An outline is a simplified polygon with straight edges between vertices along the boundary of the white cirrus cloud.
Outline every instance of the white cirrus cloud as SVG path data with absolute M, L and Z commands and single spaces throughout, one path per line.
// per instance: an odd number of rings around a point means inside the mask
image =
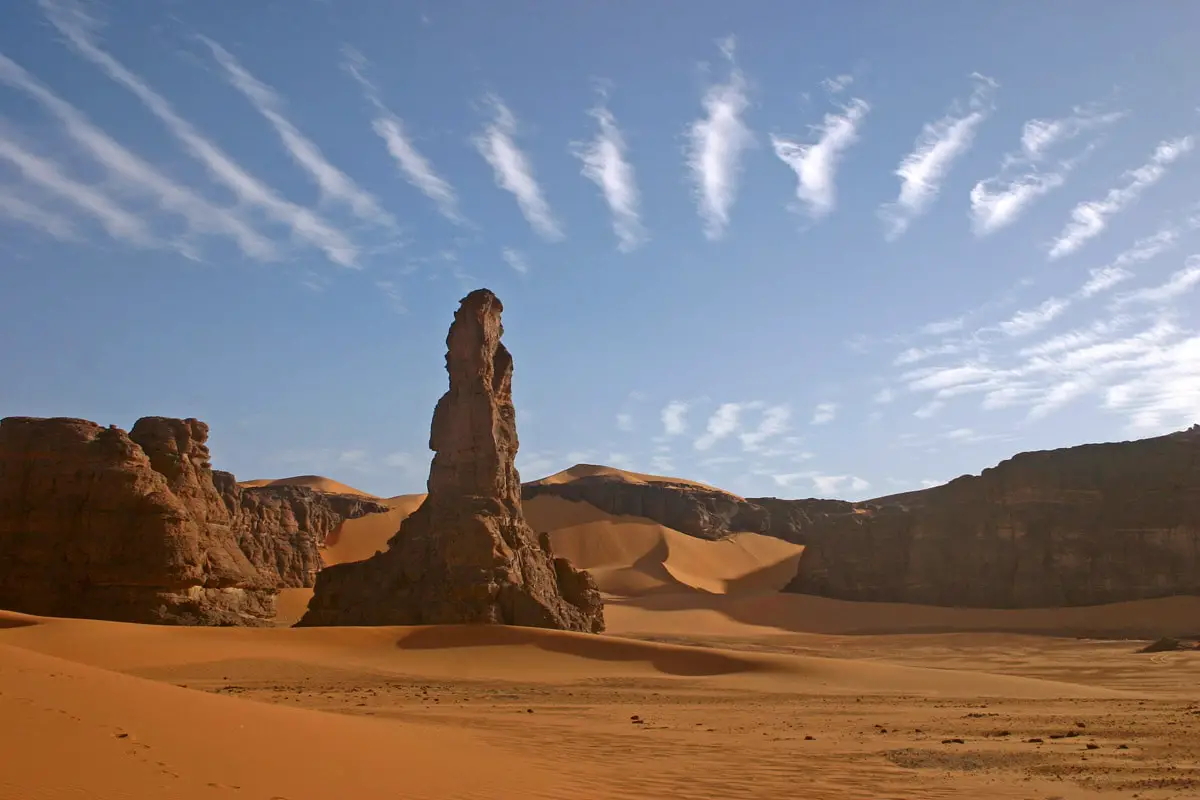
M 976 85 L 965 110 L 957 103 L 940 119 L 925 124 L 915 142 L 913 150 L 905 156 L 895 171 L 901 182 L 900 192 L 896 200 L 881 207 L 878 214 L 886 226 L 885 235 L 888 240 L 893 240 L 902 235 L 915 219 L 926 212 L 940 192 L 941 185 L 955 163 L 972 146 L 976 131 L 991 112 L 991 96 L 998 84 L 993 80 L 977 73 L 971 76 Z
M 665 435 L 670 436 L 680 435 L 686 431 L 686 416 L 689 406 L 686 402 L 679 401 L 671 401 L 661 410 L 661 418 Z
M 705 236 L 711 240 L 722 238 L 729 224 L 730 211 L 737 197 L 742 155 L 756 140 L 742 118 L 749 104 L 744 77 L 733 61 L 733 37 L 722 43 L 722 52 L 731 65 L 729 81 L 709 86 L 703 100 L 704 115 L 692 122 L 687 131 L 688 144 L 686 150 L 687 162 L 696 190 L 699 214 L 704 222 Z
M 721 404 L 708 420 L 706 426 L 705 433 L 695 440 L 694 445 L 696 450 L 708 450 L 719 441 L 732 435 L 740 429 L 740 416 L 747 404 L 731 402 Z
M 923 335 L 943 335 L 961 330 L 965 325 L 966 320 L 964 316 L 960 316 L 954 318 L 927 323 L 919 328 L 918 332 Z
M 1070 306 L 1070 300 L 1051 297 L 1044 301 L 1035 308 L 1016 312 L 1013 316 L 999 324 L 1000 331 L 1009 336 L 1015 337 L 1027 335 L 1043 328 L 1063 313 Z
M 1186 136 L 1160 142 L 1148 162 L 1123 174 L 1124 185 L 1111 189 L 1102 199 L 1083 202 L 1075 206 L 1070 214 L 1071 218 L 1054 241 L 1050 245 L 1048 255 L 1052 261 L 1075 252 L 1104 231 L 1110 218 L 1134 203 L 1147 189 L 1160 181 L 1167 173 L 1171 165 L 1191 151 L 1194 145 L 1193 137 Z
M 835 419 L 838 408 L 838 404 L 833 402 L 824 402 L 817 405 L 814 409 L 810 422 L 811 425 L 821 425 L 829 423 Z
M 518 273 L 523 275 L 529 273 L 529 265 L 524 255 L 518 250 L 511 248 L 504 248 L 502 251 L 502 258 L 512 269 Z
M 48 211 L 25 199 L 0 188 L 0 219 L 6 218 L 39 230 L 53 238 L 65 241 L 74 240 L 78 238 L 73 226 L 69 220 L 55 213 Z
M 917 363 L 934 357 L 959 353 L 965 348 L 962 343 L 946 342 L 942 344 L 922 347 L 909 347 L 895 356 L 892 363 L 897 366 Z
M 243 207 L 260 209 L 275 221 L 288 227 L 294 237 L 320 249 L 330 261 L 341 266 L 356 267 L 360 250 L 349 237 L 312 211 L 282 198 L 275 191 L 252 176 L 214 143 L 205 137 L 189 122 L 180 116 L 169 101 L 153 89 L 140 77 L 99 46 L 93 36 L 97 24 L 75 5 L 61 0 L 38 0 L 49 20 L 78 54 L 98 67 L 110 78 L 134 94 L 153 115 L 158 118 L 189 154 L 202 164 L 213 179 L 233 192 Z
M 854 77 L 849 74 L 842 74 L 822 80 L 821 85 L 829 94 L 837 94 L 849 87 L 853 83 Z
M 0 134 L 0 159 L 11 163 L 25 180 L 67 201 L 100 223 L 112 238 L 140 247 L 151 247 L 156 245 L 156 240 L 140 217 L 128 211 L 107 195 L 66 175 L 58 164 L 26 149 L 16 142 Z
M 634 428 L 634 423 L 632 415 L 628 413 L 618 413 L 616 416 L 616 425 L 619 430 L 624 431 L 632 431 Z
M 342 171 L 329 162 L 317 145 L 303 134 L 283 113 L 284 102 L 273 88 L 261 81 L 247 70 L 236 57 L 215 41 L 200 35 L 198 39 L 208 47 L 231 85 L 248 100 L 258 113 L 266 119 L 277 134 L 289 156 L 317 185 L 323 198 L 345 205 L 362 221 L 388 227 L 396 226 L 395 219 L 383 209 L 376 198 Z
M 809 476 L 817 492 L 826 496 L 836 495 L 841 492 L 850 491 L 855 493 L 864 491 L 870 487 L 870 483 L 861 477 L 850 475 L 825 475 L 818 474 Z
M 859 139 L 858 130 L 870 108 L 869 104 L 858 98 L 854 98 L 837 112 L 826 114 L 822 123 L 812 127 L 817 141 L 806 143 L 772 134 L 770 138 L 775 155 L 796 173 L 797 181 L 796 196 L 812 218 L 818 219 L 827 215 L 834 209 L 836 202 L 836 171 L 844 152 Z
M 247 223 L 233 210 L 216 206 L 186 187 L 175 182 L 121 145 L 94 124 L 78 109 L 60 97 L 19 65 L 0 54 L 0 80 L 30 96 L 59 121 L 71 139 L 106 171 L 122 189 L 153 198 L 164 211 L 177 215 L 184 220 L 191 234 L 200 233 L 231 237 L 245 256 L 264 261 L 278 259 L 278 248 L 270 240 Z M 192 257 L 194 248 L 186 242 L 177 242 L 173 246 L 184 255 Z
M 935 416 L 945 405 L 944 401 L 934 400 L 923 405 L 914 412 L 914 416 L 921 419 L 929 419 Z
M 977 236 L 988 236 L 1015 222 L 1038 198 L 1063 185 L 1080 158 L 1060 159 L 1049 170 L 1041 166 L 1052 150 L 1084 133 L 1113 123 L 1125 116 L 1123 112 L 1100 113 L 1091 108 L 1076 108 L 1069 116 L 1057 119 L 1031 119 L 1023 125 L 1020 152 L 1006 154 L 998 173 L 975 184 L 970 193 L 972 227 Z
M 1141 303 L 1163 305 L 1171 302 L 1194 289 L 1200 282 L 1200 256 L 1192 256 L 1187 259 L 1184 267 L 1171 275 L 1168 280 L 1158 286 L 1148 287 L 1120 295 L 1115 302 L 1117 306 L 1133 303 Z
M 599 129 L 594 139 L 586 143 L 574 143 L 570 151 L 583 163 L 582 174 L 599 187 L 612 216 L 612 226 L 618 241 L 618 249 L 623 252 L 630 252 L 646 240 L 646 232 L 640 218 L 640 197 L 634 169 L 628 159 L 625 139 L 612 113 L 603 103 L 588 112 L 596 120 Z
M 528 157 L 517 145 L 515 139 L 518 127 L 516 117 L 498 95 L 489 94 L 485 99 L 492 112 L 492 119 L 473 140 L 475 147 L 492 169 L 497 186 L 513 195 L 523 216 L 538 235 L 547 240 L 553 241 L 565 238 L 562 227 L 545 199 Z
M 383 142 L 401 174 L 409 184 L 415 187 L 433 202 L 443 217 L 457 224 L 464 224 L 465 220 L 459 210 L 459 201 L 453 186 L 439 174 L 432 164 L 417 148 L 406 130 L 404 121 L 384 104 L 376 87 L 365 75 L 366 58 L 354 48 L 344 48 L 343 68 L 361 87 L 367 100 L 375 110 L 376 115 L 372 121 L 372 129 Z
M 1133 274 L 1127 267 L 1147 262 L 1172 249 L 1178 244 L 1184 231 L 1200 227 L 1200 215 L 1194 215 L 1179 225 L 1167 224 L 1153 234 L 1137 240 L 1128 248 L 1120 253 L 1109 263 L 1102 267 L 1089 270 L 1089 280 L 1079 289 L 1079 295 L 1086 298 L 1096 295 L 1132 278 Z
M 745 450 L 750 451 L 759 449 L 763 444 L 787 431 L 791 413 L 790 408 L 785 405 L 770 406 L 764 410 L 758 425 L 755 429 L 741 433 L 739 437 Z
M 894 390 L 890 388 L 883 388 L 873 396 L 873 402 L 880 404 L 885 404 L 893 402 L 895 400 L 896 394 Z

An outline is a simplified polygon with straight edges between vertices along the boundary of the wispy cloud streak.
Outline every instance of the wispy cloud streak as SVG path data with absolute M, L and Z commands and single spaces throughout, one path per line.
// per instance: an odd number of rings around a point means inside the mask
M 16 142 L 0 134 L 0 158 L 11 163 L 26 180 L 37 185 L 69 202 L 101 223 L 110 236 L 130 244 L 143 247 L 155 246 L 154 238 L 141 219 L 123 208 L 108 196 L 65 175 L 57 164 L 27 150 Z
M 229 83 L 244 96 L 275 130 L 289 155 L 316 183 L 324 198 L 344 204 L 361 220 L 386 227 L 395 227 L 395 219 L 382 208 L 376 198 L 327 160 L 318 146 L 300 132 L 282 112 L 284 103 L 275 90 L 255 77 L 231 53 L 209 37 L 199 36 L 223 70 Z
M 1049 258 L 1053 260 L 1066 256 L 1076 251 L 1093 238 L 1101 234 L 1107 226 L 1109 219 L 1136 201 L 1144 191 L 1161 180 L 1173 163 L 1190 152 L 1194 145 L 1194 139 L 1190 136 L 1160 142 L 1147 163 L 1122 175 L 1128 181 L 1122 186 L 1110 190 L 1102 199 L 1080 203 L 1072 210 L 1069 221 L 1049 248 Z
M 1088 280 L 1078 292 L 1083 297 L 1092 297 L 1132 278 L 1133 274 L 1127 267 L 1149 261 L 1170 250 L 1177 245 L 1184 230 L 1200 227 L 1200 214 L 1187 220 L 1182 226 L 1168 225 L 1151 235 L 1138 240 L 1105 266 L 1090 270 Z
M 78 109 L 61 98 L 16 63 L 0 54 L 0 80 L 32 97 L 62 123 L 67 133 L 79 146 L 125 186 L 136 192 L 152 196 L 164 211 L 176 214 L 183 218 L 191 232 L 227 236 L 234 240 L 244 254 L 257 260 L 272 260 L 278 257 L 278 249 L 270 240 L 245 222 L 234 212 L 214 205 L 191 190 L 172 181 L 159 171 L 118 143 L 96 126 Z M 175 245 L 180 252 L 190 257 L 194 254 L 192 246 L 181 241 Z
M 583 162 L 582 174 L 599 187 L 612 215 L 614 232 L 617 237 L 619 251 L 630 252 L 647 239 L 640 217 L 640 198 L 634 170 L 627 157 L 625 140 L 612 113 L 603 103 L 588 112 L 597 122 L 599 129 L 594 139 L 587 143 L 575 143 L 571 149 L 572 153 Z
M 687 131 L 688 145 L 686 149 L 687 164 L 696 188 L 699 213 L 704 223 L 705 234 L 711 241 L 722 238 L 728 226 L 730 211 L 736 199 L 743 152 L 753 144 L 754 136 L 741 118 L 748 106 L 744 76 L 733 61 L 734 41 L 731 37 L 722 43 L 722 51 L 731 66 L 731 73 L 727 82 L 715 84 L 708 89 L 703 100 L 704 115 L 692 122 Z
M 956 161 L 971 147 L 978 128 L 991 112 L 991 97 L 997 85 L 995 81 L 977 73 L 972 76 L 975 86 L 964 113 L 957 102 L 947 114 L 935 121 L 925 124 L 915 143 L 914 149 L 902 160 L 894 174 L 901 179 L 901 187 L 897 200 L 880 208 L 879 215 L 886 227 L 885 235 L 888 240 L 894 240 L 904 233 L 915 219 L 925 213 L 939 194 L 941 185 Z
M 331 261 L 343 266 L 357 266 L 358 249 L 347 236 L 310 210 L 286 200 L 250 174 L 176 112 L 170 102 L 151 88 L 144 80 L 98 46 L 92 32 L 96 23 L 74 4 L 60 0 L 38 0 L 48 18 L 77 53 L 97 66 L 113 80 L 133 93 L 167 128 L 206 169 L 212 178 L 232 191 L 243 205 L 259 208 L 277 222 L 288 227 L 294 237 L 322 250 Z
M 522 253 L 512 248 L 504 248 L 502 251 L 502 258 L 512 269 L 518 273 L 523 275 L 529 273 L 529 266 L 527 261 Z
M 1193 256 L 1186 260 L 1184 268 L 1174 273 L 1161 285 L 1145 288 L 1124 294 L 1117 298 L 1116 305 L 1123 305 L 1131 303 L 1144 303 L 1158 305 L 1164 305 L 1191 291 L 1200 283 L 1200 256 Z
M 404 121 L 384 104 L 375 86 L 365 75 L 366 59 L 357 51 L 347 47 L 343 67 L 362 88 L 366 98 L 378 114 L 372 122 L 372 129 L 383 141 L 389 154 L 408 183 L 423 193 L 435 204 L 442 216 L 457 224 L 466 222 L 459 210 L 459 201 L 453 186 L 436 171 L 432 164 L 415 146 L 406 131 Z
M 496 94 L 487 96 L 487 103 L 492 109 L 493 119 L 473 141 L 480 154 L 492 168 L 497 185 L 514 196 L 523 215 L 536 233 L 546 240 L 561 240 L 564 236 L 562 228 L 544 197 L 528 158 L 516 145 L 517 120 L 511 111 Z
M 775 155 L 794 171 L 798 181 L 796 196 L 807 208 L 809 215 L 816 220 L 827 215 L 834 209 L 836 201 L 835 177 L 838 164 L 844 152 L 859 139 L 858 130 L 870 108 L 869 104 L 855 97 L 837 112 L 826 114 L 821 125 L 812 126 L 818 138 L 815 143 L 804 143 L 772 134 L 770 138 Z
M 75 240 L 77 236 L 71 223 L 61 216 L 45 210 L 26 200 L 0 188 L 0 218 L 6 218 L 40 230 L 51 237 L 60 240 Z

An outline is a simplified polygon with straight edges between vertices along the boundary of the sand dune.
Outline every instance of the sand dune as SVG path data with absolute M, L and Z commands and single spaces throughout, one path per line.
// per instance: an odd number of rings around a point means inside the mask
M 699 539 L 638 517 L 608 515 L 587 503 L 573 502 L 546 495 L 526 502 L 525 514 L 537 531 L 549 531 L 554 552 L 592 573 L 603 592 L 620 597 L 694 590 L 716 594 L 777 591 L 794 576 L 802 547 L 776 539 L 752 533 L 735 534 L 717 542 Z
M 56 800 L 77 797 L 109 799 L 168 797 L 181 799 L 232 796 L 294 800 L 331 798 L 562 797 L 565 780 L 537 764 L 516 760 L 465 731 L 448 727 L 383 721 L 259 703 L 183 689 L 40 654 L 27 649 L 0 645 L 0 716 L 4 721 L 5 734 L 0 769 L 0 798 Z M 459 755 L 469 753 L 472 769 L 456 768 Z
M 309 488 L 319 492 L 356 495 L 371 498 L 375 496 L 340 482 L 325 477 L 313 475 L 303 475 L 279 479 L 260 479 L 241 481 L 240 485 L 247 487 L 278 486 L 296 486 Z
M 328 538 L 322 553 L 324 562 L 328 565 L 363 560 L 387 548 L 387 542 L 398 529 L 403 519 L 416 510 L 424 499 L 424 494 L 401 495 L 384 499 L 391 510 L 383 514 L 373 514 L 343 522 Z
M 536 680 L 540 683 L 567 683 L 598 678 L 680 678 L 718 680 L 722 686 L 814 692 L 918 692 L 952 696 L 1057 697 L 1113 697 L 1110 690 L 1064 683 L 947 670 L 687 646 L 550 630 L 499 626 L 417 626 L 413 627 L 252 629 L 149 626 L 98 621 L 20 617 L 21 625 L 0 630 L 0 644 L 100 668 L 164 678 L 185 674 L 194 678 L 210 672 L 275 673 L 283 663 L 302 667 L 304 674 L 358 670 L 378 675 L 417 676 L 428 679 Z
M 1062 637 L 1153 639 L 1165 636 L 1186 638 L 1200 636 L 1200 597 L 1173 597 L 1086 607 L 1038 609 L 976 609 L 849 601 L 795 594 L 761 594 L 747 597 L 702 595 L 692 592 L 632 598 L 609 598 L 605 610 L 609 631 L 623 635 L 719 637 L 755 637 L 783 633 L 850 635 L 885 635 L 927 633 L 1000 632 Z
M 546 477 L 527 483 L 542 484 L 561 484 L 592 476 L 602 476 L 636 484 L 655 483 L 671 483 L 697 487 L 735 496 L 725 490 L 699 482 L 680 478 L 653 475 L 628 471 L 602 465 L 578 464 L 570 468 Z

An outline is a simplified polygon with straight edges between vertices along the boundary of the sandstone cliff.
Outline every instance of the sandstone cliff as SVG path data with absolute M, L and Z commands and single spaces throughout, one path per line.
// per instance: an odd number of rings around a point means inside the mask
M 524 500 L 549 495 L 577 502 L 586 502 L 610 514 L 644 517 L 670 528 L 695 537 L 714 540 L 736 532 L 759 533 L 799 544 L 805 543 L 807 531 L 827 515 L 850 513 L 854 506 L 846 501 L 817 499 L 785 500 L 774 498 L 741 498 L 730 493 L 688 482 L 663 479 L 650 482 L 631 482 L 604 473 L 577 478 L 568 482 L 530 482 L 521 487 Z
M 389 511 L 385 504 L 361 497 L 325 494 L 294 486 L 240 487 L 231 473 L 212 471 L 207 443 L 208 426 L 198 420 L 149 417 L 138 420 L 129 433 L 83 420 L 14 418 L 0 421 L 0 608 L 43 614 L 185 624 L 262 624 L 273 616 L 275 588 L 311 586 L 321 565 L 320 547 L 343 520 Z
M 130 432 L 77 419 L 8 418 L 0 421 L 0 608 L 50 615 L 181 624 L 261 624 L 273 617 L 276 591 L 239 549 L 227 509 L 214 488 L 206 443 L 207 427 L 197 420 L 143 419 Z
M 242 487 L 229 472 L 213 471 L 213 480 L 232 520 L 231 524 L 239 547 L 267 579 L 280 588 L 308 587 L 314 584 L 316 574 L 322 567 L 321 549 L 343 521 L 389 511 L 387 504 L 356 495 L 330 494 L 299 486 L 279 485 Z
M 810 536 L 789 591 L 849 599 L 1001 608 L 1087 605 L 1181 594 L 1200 594 L 1200 425 L 1189 430 L 1150 439 L 1022 453 L 976 476 L 965 476 L 938 487 L 860 504 L 855 513 L 826 518 Z
M 500 339 L 502 304 L 490 291 L 480 289 L 463 298 L 447 337 L 446 367 L 450 386 L 435 407 L 429 445 L 435 453 L 428 481 L 428 495 L 418 510 L 406 519 L 386 550 L 365 561 L 332 566 L 318 573 L 313 599 L 299 625 L 378 625 L 496 623 L 598 632 L 603 629 L 603 612 L 599 592 L 590 576 L 551 554 L 548 537 L 537 538 L 522 514 L 520 478 L 513 461 L 519 445 L 511 393 L 513 361 Z

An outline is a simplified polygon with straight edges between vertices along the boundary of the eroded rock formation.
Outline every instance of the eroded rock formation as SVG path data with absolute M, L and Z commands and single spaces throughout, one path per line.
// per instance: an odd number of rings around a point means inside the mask
M 148 417 L 138 420 L 129 432 L 79 419 L 10 418 L 0 421 L 0 607 L 39 614 L 181 624 L 264 624 L 274 616 L 275 589 L 311 585 L 321 565 L 320 547 L 343 520 L 388 511 L 387 505 L 362 497 L 325 494 L 297 486 L 240 487 L 231 474 L 211 470 L 207 424 L 194 419 Z
M 539 541 L 522 514 L 520 478 L 514 464 L 518 443 L 511 389 L 513 359 L 500 341 L 502 304 L 490 291 L 481 288 L 463 298 L 447 337 L 446 367 L 450 386 L 435 407 L 429 445 L 435 453 L 428 481 L 428 496 L 418 510 L 406 519 L 386 550 L 365 561 L 329 567 L 318 574 L 314 595 L 299 625 L 379 625 L 495 623 L 598 632 L 604 628 L 600 595 L 591 576 L 550 553 L 547 536 Z
M 323 567 L 321 549 L 344 521 L 376 513 L 387 513 L 390 509 L 385 503 L 354 495 L 323 493 L 303 486 L 275 485 L 242 487 L 230 472 L 213 471 L 213 481 L 232 519 L 232 525 L 239 548 L 264 575 L 280 588 L 313 586 L 317 572 Z
M 523 498 L 527 500 L 540 496 L 550 495 L 577 502 L 586 502 L 610 514 L 644 517 L 683 533 L 700 538 L 714 540 L 736 532 L 759 533 L 799 544 L 806 543 L 806 532 L 827 515 L 849 513 L 854 506 L 846 501 L 817 499 L 785 500 L 774 498 L 742 498 L 727 492 L 687 482 L 667 479 L 638 483 L 598 473 L 562 483 L 529 482 L 523 486 Z
M 826 518 L 810 535 L 795 578 L 786 590 L 848 599 L 999 608 L 1075 606 L 1176 595 L 1200 594 L 1200 425 L 1189 430 L 1150 439 L 1022 453 L 976 476 L 965 476 L 939 487 L 859 504 L 854 513 Z
M 77 419 L 8 418 L 0 421 L 0 607 L 36 614 L 180 624 L 261 624 L 273 618 L 276 590 L 239 548 L 226 507 L 213 486 L 206 442 L 207 426 L 196 420 L 143 419 L 130 432 Z

